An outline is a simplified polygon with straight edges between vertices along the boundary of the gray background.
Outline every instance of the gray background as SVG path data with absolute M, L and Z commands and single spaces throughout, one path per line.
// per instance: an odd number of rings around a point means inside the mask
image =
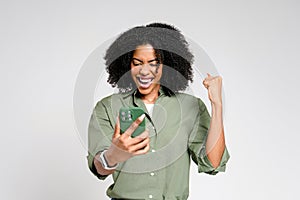
M 93 200 L 106 199 L 105 194 L 106 187 L 111 183 L 111 179 L 101 182 L 91 175 L 86 164 L 86 151 L 76 129 L 73 110 L 73 93 L 76 79 L 82 65 L 91 52 L 105 41 L 130 27 L 155 21 L 173 23 L 182 30 L 184 34 L 200 45 L 212 59 L 223 78 L 226 97 L 226 138 L 231 157 L 226 173 L 213 176 L 196 173 L 195 165 L 191 169 L 190 200 L 207 199 L 263 199 L 299 199 L 298 189 L 299 167 L 299 90 L 299 69 L 300 2 L 295 0 L 269 1 L 265 0 L 241 1 L 141 1 L 73 1 L 1 0 L 0 5 L 0 67 L 1 110 L 0 171 L 0 199 L 14 200 L 19 199 L 68 199 L 77 200 L 86 199 Z

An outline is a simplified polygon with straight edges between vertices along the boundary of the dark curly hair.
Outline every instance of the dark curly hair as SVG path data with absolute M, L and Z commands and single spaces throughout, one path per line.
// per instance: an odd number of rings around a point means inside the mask
M 188 47 L 188 43 L 178 29 L 171 25 L 160 23 L 152 23 L 145 26 L 138 26 L 130 29 L 119 36 L 110 46 L 107 50 L 104 58 L 106 62 L 106 69 L 109 75 L 107 82 L 111 84 L 113 87 L 117 86 L 121 92 L 125 92 L 130 91 L 136 87 L 136 86 L 129 72 L 131 68 L 130 64 L 132 60 L 133 54 L 137 46 L 149 44 L 154 48 L 156 55 L 160 62 L 164 65 L 162 75 L 160 82 L 162 88 L 167 95 L 172 95 L 176 92 L 185 90 L 188 85 L 188 81 L 193 81 L 193 73 L 192 68 L 193 56 Z

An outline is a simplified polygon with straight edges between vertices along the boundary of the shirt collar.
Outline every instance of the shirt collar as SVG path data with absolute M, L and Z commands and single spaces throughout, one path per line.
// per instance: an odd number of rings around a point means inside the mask
M 140 93 L 139 93 L 138 89 L 134 89 L 125 93 L 123 93 L 123 99 L 127 99 L 128 97 L 132 97 L 133 101 L 133 104 L 137 106 L 141 106 L 142 101 L 140 97 Z M 164 96 L 166 96 L 164 91 L 161 86 L 159 90 L 159 94 L 158 98 Z

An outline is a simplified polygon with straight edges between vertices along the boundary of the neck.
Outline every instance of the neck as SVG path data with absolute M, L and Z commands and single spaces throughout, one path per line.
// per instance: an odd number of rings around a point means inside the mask
M 150 93 L 146 95 L 143 95 L 141 98 L 144 103 L 150 104 L 154 104 L 157 98 L 158 98 L 159 92 L 159 87 L 156 88 Z
M 158 96 L 158 95 L 155 97 L 142 97 L 142 101 L 147 104 L 154 104 Z

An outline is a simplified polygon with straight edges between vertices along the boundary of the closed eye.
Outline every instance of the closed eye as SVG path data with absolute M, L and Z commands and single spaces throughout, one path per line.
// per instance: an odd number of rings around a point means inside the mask
M 141 63 L 137 63 L 133 62 L 134 67 L 135 66 L 139 66 L 143 64 Z
M 153 67 L 157 67 L 161 64 L 159 63 L 153 63 L 155 64 L 151 63 L 150 62 L 150 66 Z
M 148 62 L 151 67 L 157 67 L 161 64 L 157 58 L 153 59 L 148 61 Z M 140 66 L 144 64 L 142 61 L 136 58 L 133 58 L 132 63 L 134 66 Z

